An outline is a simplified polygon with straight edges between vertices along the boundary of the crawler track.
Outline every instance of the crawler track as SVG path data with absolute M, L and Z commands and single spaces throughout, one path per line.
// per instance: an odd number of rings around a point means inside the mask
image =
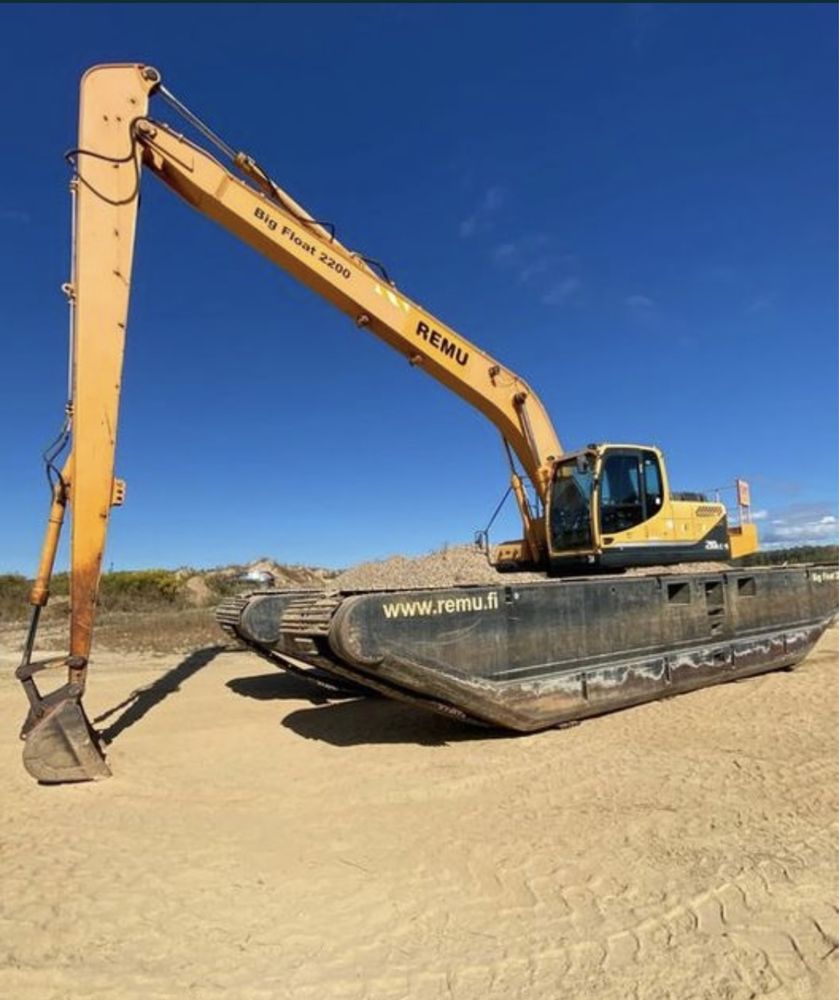
M 412 694 L 392 684 L 365 677 L 331 660 L 325 668 L 321 658 L 302 661 L 268 647 L 243 631 L 240 626 L 242 614 L 255 597 L 276 597 L 276 591 L 250 593 L 246 596 L 228 598 L 216 608 L 216 619 L 221 628 L 244 647 L 275 666 L 288 671 L 329 692 L 338 693 L 377 694 L 476 725 L 484 725 L 480 720 L 472 718 L 456 707 L 434 699 Z M 314 600 L 310 602 L 303 600 L 291 608 L 291 629 L 299 630 L 298 640 L 311 637 L 308 629 L 325 632 L 329 618 L 325 614 L 326 606 L 338 607 L 334 595 L 319 601 L 320 591 L 307 591 Z

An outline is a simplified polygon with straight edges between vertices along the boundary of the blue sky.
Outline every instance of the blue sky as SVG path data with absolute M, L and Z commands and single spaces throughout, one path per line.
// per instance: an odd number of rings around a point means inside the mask
M 61 153 L 74 144 L 78 77 L 91 63 L 136 60 L 156 65 L 168 86 L 235 146 L 251 152 L 317 217 L 334 221 L 342 240 L 385 262 L 402 290 L 527 379 L 544 400 L 567 449 L 598 440 L 650 441 L 664 448 L 674 488 L 708 489 L 747 477 L 767 542 L 837 541 L 837 9 L 829 5 L 586 6 L 0 6 L 0 49 L 7 82 L 0 180 L 0 319 L 4 372 L 0 434 L 5 482 L 0 497 L 0 571 L 34 571 L 48 499 L 39 455 L 61 420 L 65 389 L 67 315 L 60 284 L 68 278 L 68 172 Z M 269 555 L 283 561 L 333 565 L 464 541 L 486 522 L 507 484 L 497 433 L 481 416 L 146 176 L 144 182 L 126 360 L 117 472 L 128 481 L 128 500 L 112 519 L 106 563 L 116 568 L 218 564 Z M 518 530 L 511 515 L 495 537 Z M 167 119 L 170 109 L 158 101 L 151 114 Z

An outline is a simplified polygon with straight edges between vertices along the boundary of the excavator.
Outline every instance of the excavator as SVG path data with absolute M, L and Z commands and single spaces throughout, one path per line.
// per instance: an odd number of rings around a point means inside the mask
M 499 431 L 510 463 L 511 487 L 522 521 L 522 539 L 497 545 L 492 557 L 499 574 L 497 585 L 389 591 L 263 590 L 225 601 L 216 611 L 219 624 L 245 646 L 285 669 L 334 685 L 349 684 L 468 721 L 527 733 L 611 710 L 796 663 L 811 649 L 836 612 L 839 569 L 805 566 L 749 570 L 729 562 L 757 550 L 757 533 L 748 513 L 748 486 L 739 482 L 739 523 L 729 526 L 725 505 L 702 495 L 672 492 L 662 451 L 651 445 L 601 442 L 566 454 L 538 395 L 520 377 L 402 293 L 378 262 L 340 243 L 332 227 L 312 216 L 272 179 L 255 158 L 228 145 L 168 89 L 149 64 L 95 65 L 81 80 L 78 144 L 67 156 L 74 168 L 71 279 L 64 287 L 70 310 L 70 388 L 63 431 L 46 457 L 53 494 L 38 571 L 30 593 L 31 618 L 17 675 L 30 705 L 22 731 L 24 767 L 44 784 L 97 779 L 111 774 L 98 738 L 83 708 L 102 562 L 111 509 L 124 501 L 125 484 L 114 475 L 119 401 L 141 175 L 149 172 L 187 202 L 344 312 L 358 328 L 375 336 L 482 413 Z M 68 507 L 71 511 L 69 652 L 66 657 L 33 660 L 40 612 L 46 606 L 59 537 Z M 148 111 L 151 99 L 163 101 L 212 149 L 212 153 Z M 54 668 L 66 674 L 66 682 L 45 693 L 38 684 Z M 545 580 L 522 583 L 516 570 L 540 571 Z

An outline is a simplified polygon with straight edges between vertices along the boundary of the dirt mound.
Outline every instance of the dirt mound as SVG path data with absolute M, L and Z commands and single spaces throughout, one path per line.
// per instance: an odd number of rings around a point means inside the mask
M 189 604 L 196 607 L 202 607 L 213 603 L 215 596 L 204 578 L 199 575 L 194 575 L 186 579 L 183 585 L 183 593 L 185 601 Z
M 296 564 L 282 564 L 268 558 L 262 558 L 245 566 L 242 575 L 247 577 L 270 576 L 274 582 L 274 586 L 282 587 L 319 586 L 336 575 L 337 571 L 320 567 Z
M 226 566 L 206 571 L 206 575 L 212 579 L 218 589 L 224 592 L 231 587 L 235 590 L 248 589 L 258 589 L 261 585 L 280 589 L 291 588 L 315 588 L 323 586 L 337 575 L 337 570 L 314 566 L 295 564 L 283 564 L 265 556 L 249 563 Z

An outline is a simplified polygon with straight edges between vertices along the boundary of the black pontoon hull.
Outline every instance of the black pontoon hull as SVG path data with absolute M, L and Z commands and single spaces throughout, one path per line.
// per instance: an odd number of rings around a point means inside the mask
M 390 696 L 480 722 L 520 731 L 536 730 L 714 684 L 793 665 L 806 656 L 835 615 L 839 604 L 839 567 L 792 567 L 782 568 L 566 579 L 524 584 L 427 590 L 326 594 L 319 592 L 264 592 L 226 603 L 219 610 L 219 620 L 247 645 L 292 670 L 315 668 L 340 681 L 352 681 Z

